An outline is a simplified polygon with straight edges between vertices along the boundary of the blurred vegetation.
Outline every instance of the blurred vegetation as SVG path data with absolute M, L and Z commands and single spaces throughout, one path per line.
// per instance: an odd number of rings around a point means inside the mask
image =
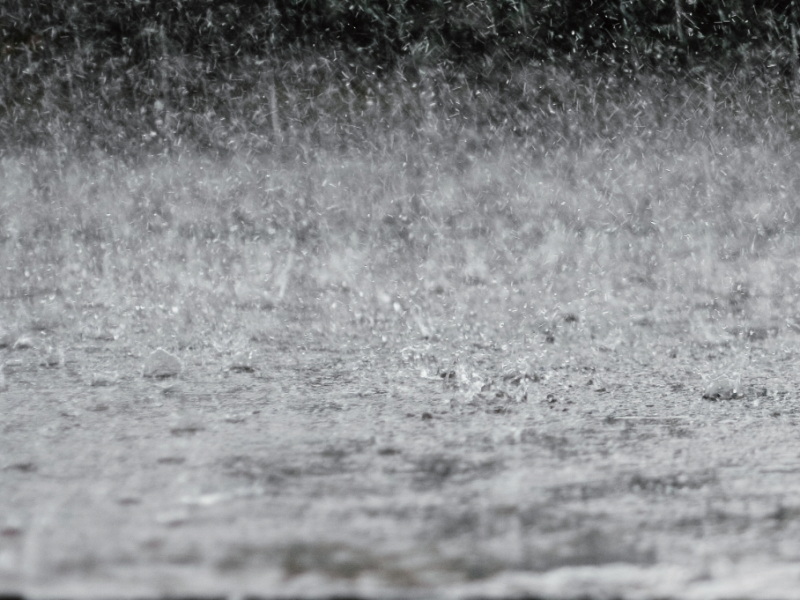
M 390 286 L 410 286 L 436 296 L 469 286 L 492 287 L 498 293 L 529 285 L 545 308 L 561 288 L 567 298 L 643 289 L 664 294 L 703 290 L 713 299 L 738 281 L 762 281 L 746 269 L 778 255 L 773 271 L 763 270 L 762 298 L 800 289 L 794 236 L 800 227 L 798 9 L 794 2 L 755 2 L 753 0 L 342 2 L 338 0 L 223 2 L 10 0 L 0 3 L 0 288 L 8 299 L 72 292 L 111 298 L 110 304 L 195 302 L 194 315 L 207 307 L 274 306 L 315 288 L 358 291 L 345 304 L 373 324 L 372 308 L 358 307 L 361 292 L 383 311 Z
M 766 256 L 779 234 L 798 231 L 800 176 L 796 4 L 739 0 L 583 2 L 492 0 L 471 3 L 330 1 L 221 2 L 216 0 L 39 2 L 11 0 L 0 5 L 0 242 L 7 251 L 3 287 L 63 285 L 69 266 L 78 288 L 88 273 L 127 272 L 130 255 L 144 265 L 154 265 L 152 248 L 172 248 L 177 273 L 195 247 L 236 257 L 252 246 L 293 256 L 300 251 L 322 256 L 337 246 L 384 249 L 397 255 L 438 256 L 453 242 L 452 263 L 485 251 L 490 258 L 469 259 L 469 281 L 487 281 L 500 256 L 503 270 L 518 260 L 566 268 L 579 240 L 608 235 L 637 240 L 644 256 L 658 256 L 649 244 L 681 245 L 681 236 L 712 237 L 706 245 L 722 260 Z M 262 268 L 282 291 L 293 263 L 276 260 Z M 642 258 L 640 280 L 658 286 L 658 261 Z M 224 258 L 219 269 L 236 274 L 236 258 Z
M 612 1 L 485 0 L 467 3 L 316 0 L 261 0 L 252 2 L 208 0 L 122 2 L 117 0 L 51 1 L 8 0 L 0 5 L 0 136 L 4 153 L 45 146 L 79 156 L 96 150 L 128 158 L 186 149 L 228 154 L 242 150 L 303 156 L 318 149 L 390 150 L 406 140 L 421 141 L 435 153 L 512 143 L 540 155 L 563 146 L 574 148 L 617 139 L 631 131 L 657 140 L 669 131 L 671 145 L 717 130 L 748 139 L 763 135 L 765 122 L 796 132 L 795 83 L 798 72 L 797 36 L 800 13 L 795 1 L 711 0 Z

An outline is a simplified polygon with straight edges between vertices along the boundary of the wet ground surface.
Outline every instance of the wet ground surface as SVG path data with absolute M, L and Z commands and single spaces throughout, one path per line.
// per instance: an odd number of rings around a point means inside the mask
M 170 350 L 183 361 L 180 376 L 160 379 L 141 376 L 146 356 L 159 345 L 157 335 L 132 317 L 91 329 L 74 323 L 100 322 L 86 311 L 115 315 L 115 308 L 89 307 L 73 321 L 7 335 L 4 353 L 6 389 L 0 393 L 0 590 L 36 596 L 249 595 L 505 596 L 666 598 L 800 597 L 800 442 L 798 438 L 798 334 L 788 316 L 759 318 L 729 310 L 721 317 L 707 306 L 679 307 L 667 299 L 643 312 L 594 308 L 555 312 L 550 320 L 492 319 L 489 309 L 447 321 L 389 303 L 385 321 L 357 314 L 335 332 L 326 314 L 272 307 L 242 307 L 238 312 L 244 334 L 235 342 L 182 342 Z M 720 375 L 737 381 L 711 386 Z

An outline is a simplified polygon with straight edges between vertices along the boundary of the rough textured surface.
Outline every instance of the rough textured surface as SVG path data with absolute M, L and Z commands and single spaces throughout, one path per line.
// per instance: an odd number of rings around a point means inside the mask
M 119 308 L 78 306 L 76 321 L 9 337 L 4 353 L 6 388 L 0 395 L 0 590 L 38 597 L 217 594 L 271 596 L 351 594 L 412 597 L 518 596 L 616 598 L 800 598 L 800 445 L 797 440 L 798 335 L 787 319 L 696 302 L 688 305 L 660 292 L 632 289 L 626 301 L 585 302 L 553 312 L 548 320 L 530 318 L 513 294 L 504 298 L 481 283 L 460 291 L 446 302 L 435 295 L 410 311 L 401 300 L 380 300 L 375 313 L 335 313 L 345 295 L 320 297 L 314 305 L 237 308 L 238 342 L 185 341 L 172 350 L 184 364 L 180 377 L 163 380 L 142 378 L 142 367 L 165 329 Z M 703 399 L 714 376 L 736 376 L 738 394 Z M 86 322 L 95 312 L 104 326 L 89 330 L 70 323 Z M 63 361 L 42 361 L 56 347 Z M 13 344 L 23 334 L 31 343 Z

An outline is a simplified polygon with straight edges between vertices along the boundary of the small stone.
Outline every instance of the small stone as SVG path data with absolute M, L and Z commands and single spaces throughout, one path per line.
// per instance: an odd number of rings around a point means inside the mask
M 88 384 L 92 387 L 103 387 L 115 385 L 118 381 L 119 377 L 116 372 L 103 372 L 99 373 L 93 373 Z
M 143 376 L 147 378 L 161 378 L 174 377 L 180 374 L 182 367 L 180 359 L 160 348 L 149 355 L 145 362 L 143 372 Z
M 34 342 L 30 337 L 26 335 L 21 335 L 13 344 L 13 350 L 21 350 L 30 349 L 34 347 Z
M 0 391 L 4 391 L 8 389 L 8 385 L 3 369 L 3 365 L 0 365 Z
M 709 382 L 703 394 L 704 399 L 716 400 L 718 399 L 727 400 L 743 397 L 740 380 L 736 378 L 721 376 Z
M 107 341 L 111 342 L 116 340 L 114 333 L 106 329 L 98 330 L 87 336 L 91 339 L 98 341 Z
M 0 348 L 8 348 L 13 346 L 15 341 L 16 341 L 17 337 L 13 332 L 5 330 L 1 330 L 0 333 Z
M 42 359 L 41 366 L 53 368 L 57 368 L 63 365 L 65 361 L 63 350 L 54 347 L 50 347 Z
M 253 373 L 255 370 L 254 362 L 252 357 L 252 353 L 248 352 L 240 352 L 235 355 L 228 368 L 231 372 L 240 372 Z

